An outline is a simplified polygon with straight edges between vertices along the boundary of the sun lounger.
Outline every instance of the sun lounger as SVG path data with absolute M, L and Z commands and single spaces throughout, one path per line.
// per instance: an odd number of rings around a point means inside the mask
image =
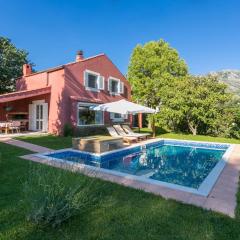
M 148 136 L 136 133 L 130 134 L 125 132 L 121 126 L 119 125 L 113 125 L 113 126 L 119 135 L 122 136 L 135 137 L 141 140 L 144 139 L 148 138 L 146 137 Z
M 148 133 L 137 133 L 133 132 L 131 128 L 127 125 L 122 125 L 122 127 L 126 133 L 134 135 L 135 134 L 137 136 L 145 136 L 146 138 L 151 135 Z
M 137 137 L 129 136 L 123 136 L 117 133 L 115 129 L 112 127 L 107 127 L 107 129 L 109 133 L 112 137 L 123 137 L 123 141 L 129 143 L 129 144 L 133 142 L 137 142 Z

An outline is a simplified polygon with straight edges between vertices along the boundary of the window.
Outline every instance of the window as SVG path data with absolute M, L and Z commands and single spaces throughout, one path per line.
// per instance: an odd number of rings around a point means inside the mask
M 88 90 L 95 91 L 104 90 L 104 77 L 102 76 L 100 76 L 100 74 L 89 70 L 85 70 L 84 73 L 84 84 L 86 89 Z
M 124 120 L 128 118 L 128 117 L 127 113 L 126 115 L 124 114 L 114 113 L 110 113 L 110 119 L 114 122 L 124 122 Z
M 114 93 L 118 93 L 119 92 L 118 87 L 119 89 L 119 82 L 115 80 L 111 80 L 111 86 L 110 84 L 111 88 L 110 86 L 110 92 Z
M 90 106 L 94 106 L 96 104 L 83 103 L 79 103 L 78 106 L 78 126 L 93 125 L 102 125 L 103 123 L 103 112 L 101 111 L 94 111 L 90 109 Z
M 119 79 L 111 77 L 108 80 L 108 89 L 111 94 L 115 94 L 116 95 L 124 93 L 124 86 L 123 81 L 122 83 Z
M 88 86 L 89 88 L 93 88 L 97 89 L 98 85 L 97 87 L 97 82 L 98 76 L 92 74 L 88 74 Z

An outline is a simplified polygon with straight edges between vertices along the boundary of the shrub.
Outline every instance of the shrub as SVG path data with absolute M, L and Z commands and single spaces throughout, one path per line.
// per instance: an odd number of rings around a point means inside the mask
M 73 128 L 71 124 L 70 123 L 66 123 L 63 128 L 63 133 L 64 137 L 71 136 L 73 136 Z
M 107 132 L 106 126 L 84 126 L 82 127 L 78 127 L 75 129 L 74 136 L 78 137 L 82 137 L 96 135 L 108 135 L 108 130 Z
M 92 190 L 94 185 L 95 179 L 89 181 L 84 177 L 80 179 L 81 176 L 75 174 L 75 173 L 63 170 L 55 169 L 51 167 L 41 166 L 30 167 L 28 178 L 24 184 L 24 202 L 26 207 L 27 217 L 28 220 L 40 225 L 56 227 L 70 218 L 78 214 L 85 209 L 89 205 L 93 206 L 95 204 L 99 194 Z

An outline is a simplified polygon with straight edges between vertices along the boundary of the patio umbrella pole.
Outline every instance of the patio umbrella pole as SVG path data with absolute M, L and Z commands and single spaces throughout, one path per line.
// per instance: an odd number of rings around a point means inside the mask
M 138 113 L 138 130 L 139 134 L 142 127 L 142 113 Z
M 153 135 L 154 139 L 156 137 L 156 133 L 155 120 L 155 114 L 153 114 L 152 123 L 152 127 Z

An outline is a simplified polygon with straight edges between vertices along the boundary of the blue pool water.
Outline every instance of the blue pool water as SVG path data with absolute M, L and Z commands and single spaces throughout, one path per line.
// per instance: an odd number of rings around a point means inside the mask
M 53 153 L 46 155 L 50 157 L 67 160 L 67 161 L 76 162 L 108 169 L 156 180 L 168 183 L 176 184 L 187 187 L 198 189 L 201 184 L 204 180 L 206 178 L 222 157 L 229 145 L 225 144 L 206 144 L 189 143 L 177 141 L 162 141 L 132 148 L 126 149 L 111 153 L 100 155 L 96 155 L 84 152 L 71 151 L 71 150 Z

